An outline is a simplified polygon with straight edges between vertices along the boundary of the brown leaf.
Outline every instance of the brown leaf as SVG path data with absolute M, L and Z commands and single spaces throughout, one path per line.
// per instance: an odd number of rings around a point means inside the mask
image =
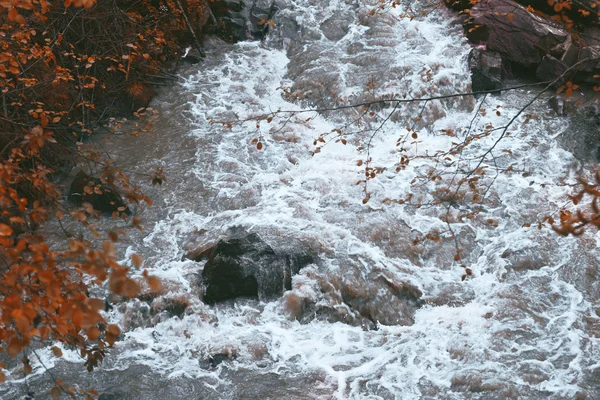
M 95 326 L 88 329 L 87 332 L 88 339 L 93 341 L 98 339 L 100 337 L 101 333 L 101 331 Z
M 55 357 L 61 357 L 63 354 L 61 349 L 55 346 L 54 345 L 51 349 Z
M 120 334 L 120 329 L 117 325 L 113 324 L 112 324 L 107 327 L 107 332 L 112 335 L 116 336 Z
M 13 229 L 9 226 L 5 224 L 1 223 L 0 224 L 0 236 L 5 236 L 3 237 L 9 236 L 13 234 Z
M 147 282 L 152 292 L 159 292 L 162 288 L 162 284 L 159 278 L 155 276 L 148 276 L 147 278 Z
M 143 262 L 143 261 L 142 257 L 135 253 L 131 255 L 131 259 L 134 265 L 139 268 L 140 267 L 142 266 Z
M 61 396 L 61 391 L 59 387 L 56 386 L 52 388 L 50 392 L 51 397 L 56 400 L 60 398 Z

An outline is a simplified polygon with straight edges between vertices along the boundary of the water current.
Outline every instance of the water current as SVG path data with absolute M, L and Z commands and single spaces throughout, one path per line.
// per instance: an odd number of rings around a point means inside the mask
M 143 218 L 144 233 L 133 233 L 120 245 L 125 263 L 133 252 L 143 255 L 148 270 L 161 278 L 167 292 L 151 303 L 139 299 L 115 305 L 109 317 L 126 332 L 99 370 L 87 375 L 77 354 L 65 348 L 63 361 L 53 358 L 49 349 L 39 349 L 33 377 L 18 379 L 3 389 L 2 398 L 15 399 L 30 391 L 42 399 L 52 384 L 41 362 L 59 379 L 95 387 L 105 399 L 565 399 L 600 397 L 600 321 L 598 315 L 598 237 L 593 232 L 578 238 L 561 238 L 546 226 L 537 229 L 537 222 L 564 205 L 580 162 L 560 144 L 583 136 L 587 126 L 549 112 L 543 97 L 518 119 L 484 162 L 484 203 L 476 206 L 467 199 L 451 206 L 454 214 L 480 206 L 478 218 L 452 223 L 456 243 L 444 223 L 445 203 L 434 205 L 435 191 L 452 177 L 457 164 L 466 172 L 497 139 L 502 131 L 494 131 L 447 159 L 428 157 L 471 135 L 506 124 L 540 89 L 532 87 L 476 99 L 470 96 L 400 106 L 391 118 L 375 133 L 392 108 L 384 105 L 365 115 L 360 130 L 353 123 L 360 111 L 352 110 L 291 114 L 257 125 L 249 117 L 267 112 L 353 104 L 387 95 L 413 98 L 469 92 L 468 44 L 453 12 L 441 8 L 414 19 L 397 18 L 404 10 L 399 8 L 371 17 L 372 5 L 343 0 L 283 0 L 274 18 L 275 27 L 264 41 L 230 45 L 209 39 L 206 61 L 179 69 L 180 81 L 161 90 L 152 105 L 161 115 L 153 137 L 116 136 L 105 145 L 118 164 L 139 179 L 155 205 L 134 210 Z M 275 301 L 239 300 L 214 306 L 203 304 L 200 276 L 204 263 L 184 259 L 187 251 L 209 247 L 235 226 L 257 233 L 273 246 L 302 246 L 318 254 L 317 261 L 294 277 L 291 291 Z M 319 135 L 347 125 L 347 144 L 332 139 L 314 155 Z M 416 131 L 419 139 L 407 141 L 406 150 L 413 158 L 405 169 L 395 172 L 401 154 L 396 141 Z M 364 164 L 368 157 L 381 172 L 368 182 L 369 201 L 363 205 Z M 158 166 L 165 170 L 167 183 L 153 187 L 140 175 Z M 419 179 L 434 168 L 447 171 L 440 183 Z M 168 304 L 186 303 L 186 311 L 173 315 Z M 431 232 L 440 232 L 441 240 L 417 240 Z M 303 94 L 296 100 L 283 96 L 284 91 Z M 259 137 L 264 148 L 258 151 L 251 139 Z M 231 128 L 210 121 L 234 121 Z M 454 261 L 457 243 L 463 259 Z M 399 204 L 410 192 L 413 201 Z M 221 364 L 209 357 L 223 354 Z

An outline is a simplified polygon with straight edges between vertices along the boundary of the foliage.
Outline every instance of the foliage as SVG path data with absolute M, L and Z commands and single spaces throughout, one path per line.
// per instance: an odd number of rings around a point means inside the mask
M 66 0 L 62 2 L 49 2 L 45 0 L 5 0 L 0 3 L 0 341 L 3 351 L 13 358 L 22 355 L 24 373 L 32 372 L 29 356 L 39 344 L 53 339 L 79 351 L 90 371 L 104 358 L 106 351 L 118 338 L 119 328 L 106 322 L 102 312 L 105 306 L 104 299 L 90 296 L 90 287 L 106 284 L 113 294 L 129 297 L 137 296 L 143 284 L 151 291 L 160 291 L 160 281 L 144 272 L 145 283 L 129 278 L 129 268 L 116 262 L 113 242 L 119 239 L 116 231 L 108 232 L 106 241 L 98 249 L 82 238 L 68 238 L 62 247 L 54 249 L 40 228 L 54 215 L 58 220 L 73 218 L 88 228 L 95 237 L 102 238 L 91 221 L 99 215 L 88 202 L 73 211 L 61 199 L 62 193 L 56 182 L 56 176 L 81 162 L 100 172 L 101 185 L 92 179 L 84 188 L 87 194 L 101 194 L 106 187 L 122 191 L 129 202 L 152 201 L 131 184 L 126 175 L 97 151 L 83 143 L 110 118 L 135 114 L 134 133 L 147 131 L 156 112 L 145 108 L 153 95 L 152 85 L 170 78 L 164 71 L 178 56 L 179 45 L 190 40 L 190 31 L 201 28 L 206 19 L 203 0 L 191 0 L 185 3 L 168 1 L 88 0 Z M 57 383 L 51 394 L 56 397 L 65 391 L 73 397 L 76 390 Z M 142 266 L 141 256 L 133 255 L 130 263 L 137 268 Z M 163 182 L 162 170 L 151 176 L 153 184 Z M 123 209 L 113 212 L 113 217 L 126 219 Z M 134 217 L 131 225 L 140 229 L 140 217 Z M 5 374 L 0 369 L 0 381 L 5 381 Z

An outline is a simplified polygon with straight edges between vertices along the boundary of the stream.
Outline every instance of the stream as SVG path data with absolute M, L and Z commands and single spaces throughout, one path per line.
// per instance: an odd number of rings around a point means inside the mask
M 107 317 L 125 333 L 99 369 L 89 375 L 77 353 L 63 346 L 63 359 L 54 358 L 50 349 L 40 348 L 32 359 L 33 376 L 17 375 L 0 389 L 1 399 L 47 398 L 53 383 L 46 369 L 59 379 L 98 390 L 101 399 L 589 399 L 600 397 L 599 237 L 594 231 L 579 237 L 560 237 L 547 225 L 536 227 L 539 220 L 564 206 L 581 163 L 575 156 L 587 150 L 576 143 L 596 128 L 582 119 L 557 116 L 546 104 L 551 94 L 544 95 L 517 119 L 483 164 L 488 173 L 481 177 L 485 201 L 476 205 L 467 199 L 451 206 L 456 213 L 480 206 L 478 217 L 452 223 L 453 237 L 443 219 L 447 206 L 432 201 L 461 164 L 461 171 L 476 167 L 481 155 L 498 141 L 500 130 L 474 141 L 460 154 L 436 159 L 432 156 L 490 125 L 503 127 L 541 88 L 533 87 L 503 92 L 501 96 L 461 97 L 401 105 L 383 125 L 393 107 L 384 104 L 363 116 L 360 130 L 353 123 L 361 111 L 349 108 L 338 111 L 291 113 L 257 124 L 247 118 L 279 110 L 296 111 L 360 103 L 385 96 L 419 98 L 471 91 L 467 57 L 471 48 L 454 13 L 441 7 L 429 13 L 411 18 L 395 18 L 404 12 L 400 6 L 383 14 L 369 15 L 374 6 L 352 0 L 280 0 L 274 27 L 264 41 L 229 44 L 207 38 L 207 58 L 199 64 L 182 66 L 178 83 L 161 89 L 150 106 L 161 113 L 152 135 L 118 135 L 103 144 L 119 166 L 132 174 L 155 204 L 135 207 L 133 213 L 142 217 L 144 232 L 133 231 L 118 244 L 124 264 L 134 252 L 143 256 L 145 269 L 162 280 L 166 293 L 150 302 L 136 299 L 116 304 Z M 210 247 L 236 226 L 257 234 L 275 248 L 308 248 L 318 257 L 292 279 L 292 289 L 276 300 L 241 299 L 212 305 L 203 303 L 201 277 L 204 262 L 186 259 L 187 252 Z M 396 141 L 413 133 L 419 134 L 404 150 L 415 158 L 403 169 L 396 171 L 401 152 Z M 347 145 L 336 139 L 314 145 L 320 135 L 347 125 Z M 368 183 L 369 200 L 364 204 L 364 164 L 370 158 L 379 171 Z M 162 167 L 168 181 L 153 187 L 143 174 Z M 434 168 L 445 171 L 440 181 L 422 179 Z M 431 232 L 439 232 L 440 240 L 422 239 Z M 458 244 L 462 260 L 453 260 Z M 174 311 L 173 305 L 184 303 L 184 310 Z M 254 137 L 264 145 L 258 151 Z M 413 200 L 401 204 L 410 192 Z

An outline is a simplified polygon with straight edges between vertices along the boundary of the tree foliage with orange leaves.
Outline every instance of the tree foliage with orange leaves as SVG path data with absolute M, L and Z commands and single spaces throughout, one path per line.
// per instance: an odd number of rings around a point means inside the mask
M 189 39 L 189 33 L 203 24 L 205 4 L 203 0 L 178 1 L 70 0 L 51 2 L 44 0 L 3 0 L 0 4 L 0 346 L 10 357 L 22 356 L 24 373 L 31 373 L 30 354 L 42 343 L 56 341 L 78 349 L 89 371 L 98 365 L 120 334 L 118 326 L 108 324 L 103 313 L 105 299 L 90 296 L 90 288 L 105 284 L 111 293 L 128 298 L 138 295 L 142 287 L 151 292 L 160 291 L 160 281 L 143 271 L 143 281 L 130 278 L 130 268 L 117 262 L 113 243 L 119 239 L 116 232 L 103 233 L 96 230 L 93 221 L 100 213 L 85 201 L 78 209 L 65 204 L 56 177 L 62 172 L 82 162 L 99 172 L 100 184 L 93 180 L 88 181 L 84 192 L 101 194 L 106 188 L 122 191 L 129 202 L 152 202 L 128 180 L 125 174 L 97 151 L 84 144 L 84 140 L 111 118 L 133 114 L 135 118 L 131 123 L 140 131 L 146 131 L 156 112 L 145 108 L 153 95 L 152 85 L 173 78 L 165 71 L 178 57 L 179 44 Z M 59 220 L 71 218 L 81 223 L 103 244 L 98 248 L 82 238 L 65 237 L 64 246 L 49 243 L 42 228 L 52 216 Z M 70 388 L 60 381 L 50 394 L 56 398 L 63 394 L 92 396 L 95 392 Z M 133 254 L 130 264 L 136 268 L 142 267 L 142 257 Z M 153 183 L 161 183 L 164 178 L 160 171 L 150 177 Z M 113 212 L 113 218 L 127 218 L 123 209 Z M 0 365 L 0 382 L 6 380 L 5 365 Z M 134 217 L 131 225 L 140 229 L 140 217 Z M 55 355 L 60 356 L 60 349 L 55 348 Z

